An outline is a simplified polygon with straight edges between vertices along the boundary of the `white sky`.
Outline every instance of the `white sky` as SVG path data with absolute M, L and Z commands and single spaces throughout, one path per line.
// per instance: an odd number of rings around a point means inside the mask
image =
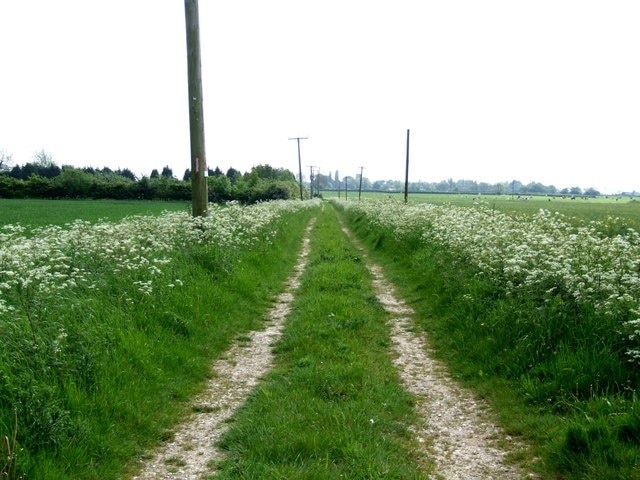
M 479 181 L 536 181 L 561 187 L 595 187 L 605 192 L 640 190 L 640 4 L 639 0 L 386 0 L 200 0 L 200 17 L 207 160 L 210 168 L 247 170 L 261 162 L 298 172 L 297 149 L 290 137 L 310 137 L 301 142 L 303 174 L 307 175 L 312 164 L 322 172 L 356 176 L 361 165 L 368 179 L 404 179 L 406 129 L 411 129 L 411 180 L 473 179 Z M 180 179 L 190 164 L 189 155 L 184 2 L 175 0 L 0 0 L 0 146 L 20 165 L 30 161 L 35 151 L 45 148 L 59 165 L 129 168 L 139 175 L 169 165 Z

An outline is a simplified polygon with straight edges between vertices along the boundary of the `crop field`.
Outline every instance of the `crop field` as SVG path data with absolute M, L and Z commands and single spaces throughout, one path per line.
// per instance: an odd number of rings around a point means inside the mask
M 403 204 L 402 197 L 355 200 L 278 201 L 252 205 L 212 206 L 208 218 L 192 219 L 184 203 L 84 201 L 0 201 L 0 478 L 90 479 L 131 478 L 149 449 L 172 438 L 173 428 L 190 410 L 188 402 L 211 377 L 210 366 L 236 340 L 257 329 L 292 270 L 309 219 L 320 218 L 311 245 L 310 264 L 276 353 L 276 365 L 234 420 L 222 444 L 231 456 L 219 464 L 222 478 L 386 478 L 425 478 L 408 438 L 416 415 L 391 363 L 384 309 L 375 301 L 361 254 L 341 233 L 340 221 L 349 226 L 415 311 L 415 330 L 426 334 L 436 356 L 450 368 L 453 377 L 489 403 L 506 434 L 532 446 L 523 462 L 537 462 L 536 475 L 553 480 L 640 478 L 640 246 L 638 202 L 626 200 L 553 200 L 441 195 Z
M 166 211 L 189 211 L 190 205 L 184 202 L 96 200 L 51 200 L 29 199 L 0 199 L 0 225 L 19 224 L 27 230 L 48 225 L 60 225 L 80 219 L 92 222 L 103 220 L 116 221 L 131 215 L 156 215 Z

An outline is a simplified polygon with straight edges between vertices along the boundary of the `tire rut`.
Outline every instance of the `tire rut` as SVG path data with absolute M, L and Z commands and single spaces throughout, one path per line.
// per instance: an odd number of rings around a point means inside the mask
M 386 280 L 381 267 L 370 260 L 364 248 L 344 224 L 341 229 L 361 253 L 372 276 L 377 298 L 391 317 L 388 321 L 391 328 L 391 338 L 394 354 L 394 361 L 405 389 L 415 396 L 415 409 L 421 419 L 421 424 L 410 427 L 414 435 L 417 455 L 430 463 L 433 477 L 451 480 L 478 480 L 493 479 L 510 480 L 537 477 L 508 462 L 506 458 L 509 453 L 524 447 L 517 444 L 490 420 L 487 406 L 475 398 L 471 392 L 459 386 L 449 375 L 445 366 L 434 359 L 426 339 L 414 332 L 413 317 L 415 313 L 395 292 L 394 286 Z M 512 446 L 508 450 L 501 446 L 508 443 Z
M 277 297 L 276 303 L 267 314 L 268 324 L 264 330 L 254 331 L 235 343 L 212 367 L 213 375 L 204 391 L 192 401 L 192 415 L 183 423 L 176 427 L 173 439 L 169 441 L 150 454 L 148 459 L 142 462 L 140 471 L 132 480 L 197 480 L 214 473 L 212 466 L 223 457 L 223 453 L 214 446 L 228 428 L 226 422 L 243 403 L 252 389 L 258 384 L 262 376 L 268 372 L 273 362 L 272 347 L 281 336 L 286 318 L 290 311 L 295 291 L 300 286 L 300 279 L 306 267 L 309 251 L 310 233 L 315 221 L 311 220 L 307 227 L 301 251 L 293 273 L 286 283 L 285 291 Z

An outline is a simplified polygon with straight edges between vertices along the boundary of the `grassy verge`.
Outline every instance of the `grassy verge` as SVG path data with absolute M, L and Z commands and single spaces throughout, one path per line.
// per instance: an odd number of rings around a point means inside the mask
M 439 205 L 452 205 L 470 207 L 476 203 L 481 202 L 498 211 L 510 214 L 532 215 L 543 209 L 561 213 L 575 220 L 576 224 L 584 224 L 594 220 L 607 221 L 613 234 L 621 233 L 627 228 L 633 228 L 640 231 L 640 199 L 625 197 L 602 197 L 585 199 L 579 198 L 575 200 L 568 198 L 539 196 L 518 198 L 507 195 L 438 194 L 430 193 L 409 193 L 409 203 L 427 203 Z M 403 200 L 404 195 L 399 193 L 362 192 L 362 199 L 386 199 L 393 198 L 399 201 Z M 338 199 L 337 192 L 328 191 L 322 193 L 325 199 Z M 349 201 L 357 201 L 358 196 L 357 192 L 350 192 L 348 197 Z M 344 191 L 340 197 L 344 200 Z
M 317 222 L 312 239 L 310 260 L 283 337 L 276 350 L 276 367 L 237 414 L 231 428 L 222 441 L 222 446 L 229 453 L 216 478 L 324 479 L 333 478 L 363 479 L 368 478 L 404 479 L 424 478 L 407 448 L 409 441 L 406 425 L 412 420 L 411 398 L 399 387 L 397 375 L 388 357 L 389 331 L 384 322 L 385 313 L 377 302 L 362 258 L 339 229 L 333 209 L 327 208 Z
M 596 314 L 588 305 L 579 305 L 559 295 L 546 302 L 525 292 L 508 296 L 493 279 L 478 275 L 471 264 L 442 247 L 409 235 L 399 241 L 392 231 L 370 224 L 367 219 L 350 210 L 345 216 L 360 238 L 373 249 L 376 260 L 383 264 L 391 279 L 416 310 L 421 328 L 427 331 L 438 355 L 447 363 L 455 376 L 494 404 L 507 433 L 525 437 L 534 447 L 533 455 L 543 459 L 540 473 L 546 478 L 583 479 L 617 479 L 640 478 L 640 409 L 635 396 L 639 381 L 637 373 L 625 358 L 616 321 Z
M 212 359 L 225 350 L 234 337 L 258 326 L 274 294 L 280 290 L 293 265 L 311 211 L 286 214 L 268 228 L 278 232 L 272 241 L 257 241 L 251 248 L 230 252 L 213 244 L 198 245 L 171 253 L 171 271 L 163 274 L 164 282 L 156 282 L 150 295 L 141 292 L 136 276 L 121 265 L 90 265 L 100 276 L 98 289 L 91 286 L 58 290 L 52 297 L 24 296 L 26 301 L 0 329 L 0 437 L 14 431 L 14 408 L 18 422 L 16 472 L 26 473 L 28 478 L 65 479 L 98 479 L 121 478 L 128 465 L 153 445 L 170 436 L 170 429 L 186 408 L 185 400 L 204 386 Z

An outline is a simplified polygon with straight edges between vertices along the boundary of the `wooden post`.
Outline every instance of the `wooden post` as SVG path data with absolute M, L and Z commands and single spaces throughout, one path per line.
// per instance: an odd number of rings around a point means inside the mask
M 185 11 L 187 50 L 189 108 L 190 132 L 191 170 L 192 198 L 192 216 L 206 216 L 208 203 L 208 192 L 206 175 L 208 170 L 205 149 L 202 84 L 198 4 L 198 0 L 185 0 Z
M 296 137 L 292 138 L 289 138 L 289 140 L 297 140 L 298 161 L 299 165 L 299 180 L 300 196 L 300 200 L 303 200 L 303 196 L 302 175 L 301 161 L 300 146 L 300 140 L 309 138 L 307 137 Z
M 407 129 L 406 146 L 406 161 L 405 180 L 404 199 L 404 203 L 408 203 L 408 196 L 409 162 L 409 145 L 410 131 L 411 130 Z
M 360 175 L 359 188 L 358 199 L 359 201 L 361 200 L 362 182 L 363 172 L 363 168 L 361 165 L 360 170 Z

